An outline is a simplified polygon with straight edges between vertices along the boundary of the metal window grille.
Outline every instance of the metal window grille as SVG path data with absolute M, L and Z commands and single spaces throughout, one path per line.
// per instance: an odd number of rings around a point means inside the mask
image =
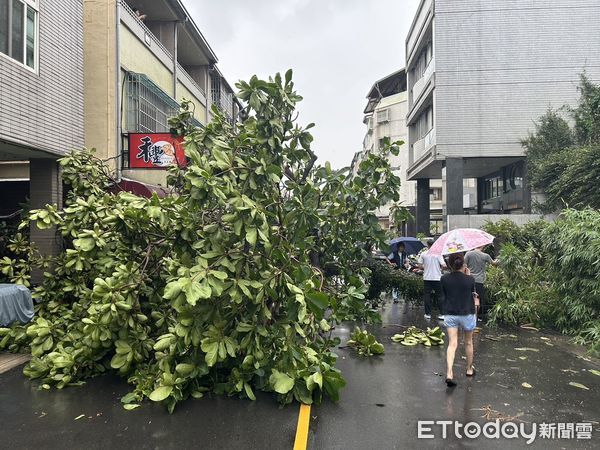
M 168 119 L 176 115 L 179 110 L 179 104 L 143 74 L 129 72 L 126 77 L 125 96 L 125 117 L 124 132 L 165 132 L 169 131 Z
M 222 106 L 221 105 L 221 87 L 220 78 L 217 76 L 212 76 L 211 79 L 211 102 L 217 106 L 218 107 Z
M 233 94 L 226 89 L 219 76 L 211 76 L 211 99 L 212 103 L 218 107 L 231 121 L 233 117 Z

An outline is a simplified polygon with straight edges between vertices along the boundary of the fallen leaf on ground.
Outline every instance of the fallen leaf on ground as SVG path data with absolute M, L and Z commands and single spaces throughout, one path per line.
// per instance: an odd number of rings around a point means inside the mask
M 527 358 L 527 356 L 519 356 L 519 359 L 524 360 L 528 359 Z
M 73 420 L 78 420 L 85 417 L 85 416 L 86 415 L 82 414 L 78 416 Z
M 523 347 L 518 347 L 520 348 L 515 348 L 515 350 L 520 351 L 528 351 L 539 352 L 539 349 L 535 348 Z
M 123 406 L 125 410 L 132 410 L 136 409 L 141 406 L 138 404 L 126 404 Z
M 579 371 L 571 369 L 561 369 L 561 371 L 567 373 L 567 372 L 572 373 L 578 373 Z
M 532 388 L 532 385 L 528 384 L 530 383 L 524 382 L 522 383 L 522 387 L 527 388 Z
M 542 336 L 541 338 L 540 336 L 540 339 L 546 341 L 550 341 L 550 339 L 546 337 Z
M 595 375 L 600 376 L 600 371 L 592 369 L 589 369 L 591 370 L 587 370 L 591 373 Z
M 501 339 L 491 336 L 487 335 L 485 336 L 484 337 L 484 338 L 494 341 L 498 341 Z
M 574 382 L 569 382 L 569 385 L 582 389 L 587 390 L 591 390 L 588 387 L 580 383 Z

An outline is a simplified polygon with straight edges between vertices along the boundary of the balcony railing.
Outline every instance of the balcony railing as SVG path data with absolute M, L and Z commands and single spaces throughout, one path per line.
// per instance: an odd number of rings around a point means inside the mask
M 163 52 L 172 60 L 172 54 L 150 30 L 125 1 L 119 0 L 118 1 L 121 7 L 121 18 L 127 25 L 131 24 L 131 19 L 135 23 L 137 28 L 141 29 L 143 36 L 142 40 L 147 46 L 152 47 L 153 45 L 159 48 Z M 131 30 L 135 32 L 137 30 Z
M 429 82 L 433 73 L 435 72 L 435 61 L 433 58 L 429 63 L 423 74 L 421 78 L 414 83 L 412 90 L 412 98 L 413 104 L 419 99 L 425 88 Z
M 118 0 L 121 7 L 121 20 L 133 34 L 137 36 L 168 69 L 172 72 L 173 66 L 173 55 L 161 42 L 127 4 L 124 1 Z M 182 84 L 202 101 L 206 101 L 206 94 L 204 90 L 178 62 L 177 67 L 178 78 Z
M 435 128 L 433 128 L 422 138 L 413 144 L 413 162 L 417 161 L 424 155 L 435 145 L 436 141 L 436 137 Z
M 435 128 L 432 128 L 427 134 L 424 138 L 425 143 L 424 144 L 424 150 L 427 151 L 436 144 L 436 135 Z
M 177 73 L 179 78 L 182 83 L 191 93 L 195 95 L 201 100 L 205 101 L 206 95 L 204 89 L 197 84 L 197 83 L 178 62 L 177 64 Z

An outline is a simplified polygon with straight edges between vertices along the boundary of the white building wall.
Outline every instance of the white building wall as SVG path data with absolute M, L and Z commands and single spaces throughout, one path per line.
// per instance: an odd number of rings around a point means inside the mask
M 580 74 L 584 72 L 595 82 L 600 82 L 600 66 L 597 61 L 600 50 L 600 0 L 506 0 L 491 8 L 489 0 L 435 0 L 434 32 L 436 148 L 438 157 L 520 156 L 524 153 L 520 141 L 534 130 L 534 123 L 549 107 L 559 108 L 566 104 L 575 105 L 579 96 L 577 89 Z
M 400 93 L 386 97 L 380 100 L 373 113 L 372 120 L 372 132 L 367 132 L 363 144 L 363 150 L 367 150 L 372 147 L 377 150 L 381 139 L 388 138 L 393 142 L 401 140 L 405 142 L 400 148 L 400 152 L 398 156 L 390 155 L 390 164 L 395 169 L 395 173 L 401 178 L 400 199 L 403 206 L 415 206 L 416 183 L 411 181 L 406 181 L 406 170 L 408 166 L 408 139 L 406 125 L 407 103 L 407 95 L 405 91 Z M 384 111 L 389 110 L 389 121 L 379 123 L 377 119 L 378 112 Z M 389 216 L 390 203 L 380 209 L 377 214 L 381 217 L 385 217 Z

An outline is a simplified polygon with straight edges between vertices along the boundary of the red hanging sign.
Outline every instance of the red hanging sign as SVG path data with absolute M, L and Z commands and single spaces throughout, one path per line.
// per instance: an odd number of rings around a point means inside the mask
M 174 137 L 168 133 L 129 133 L 129 168 L 159 169 L 166 169 L 176 164 L 184 168 L 187 164 L 183 147 L 183 137 L 178 136 Z

